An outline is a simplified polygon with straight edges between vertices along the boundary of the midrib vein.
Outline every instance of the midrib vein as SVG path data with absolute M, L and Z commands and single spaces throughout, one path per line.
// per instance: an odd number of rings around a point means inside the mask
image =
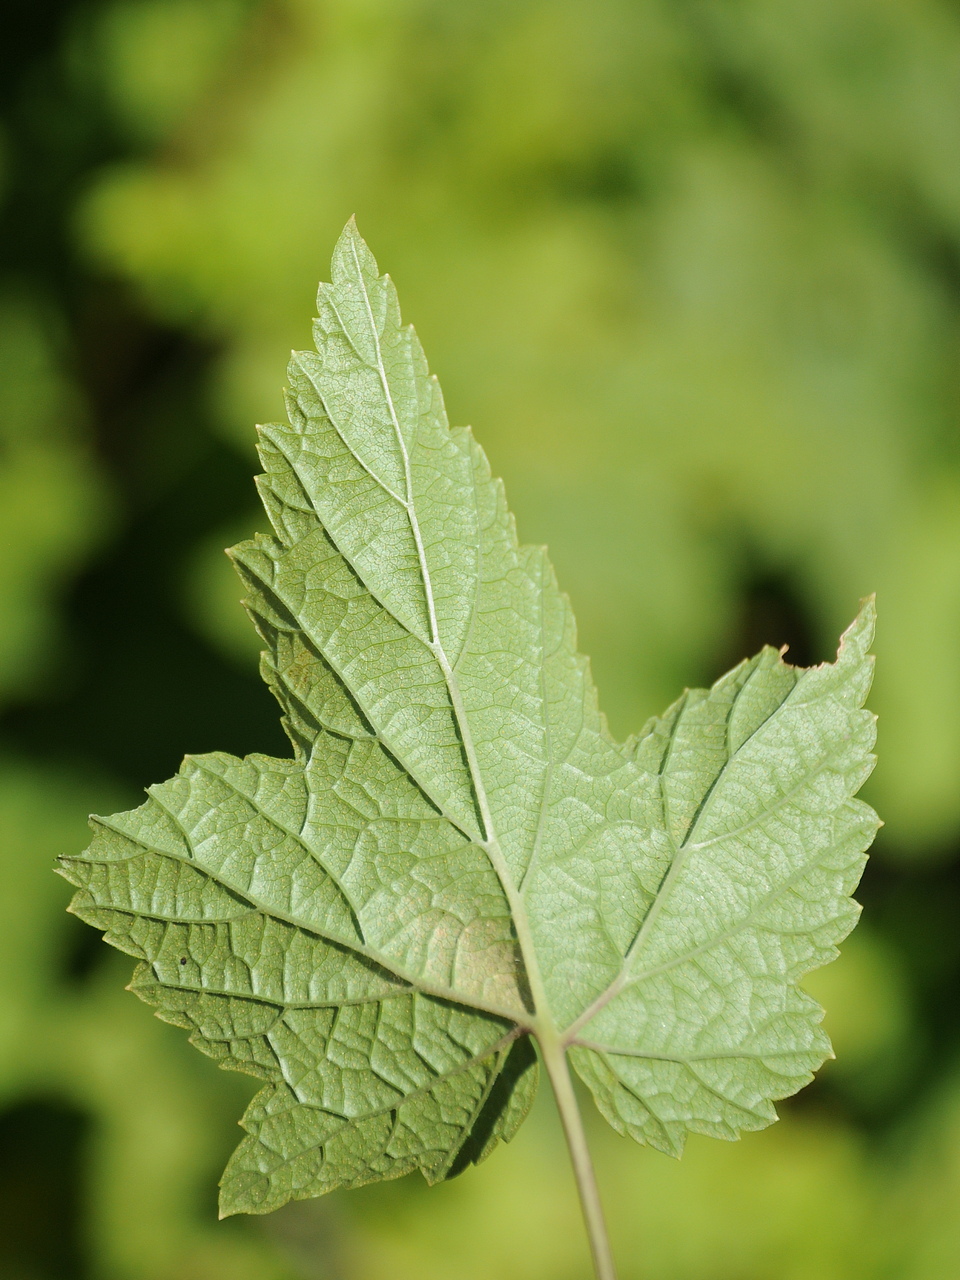
M 545 1018 L 548 1009 L 545 986 L 539 970 L 525 904 L 514 882 L 500 845 L 474 743 L 468 715 L 454 670 L 440 638 L 432 582 L 414 499 L 410 460 L 386 372 L 380 338 L 355 243 L 351 240 L 351 252 L 364 302 L 376 354 L 376 367 L 402 459 L 407 493 L 406 509 L 415 543 L 425 594 L 431 637 L 430 648 L 443 674 L 460 734 L 485 837 L 480 843 L 484 849 L 507 897 L 534 1006 L 534 1014 Z
M 376 740 L 396 761 L 400 759 L 397 748 L 389 736 L 377 725 L 372 711 L 363 701 L 352 685 L 343 664 L 334 657 L 329 644 L 325 646 L 296 616 L 293 606 L 288 603 L 275 584 L 267 583 L 252 569 L 258 580 L 292 617 L 298 633 L 311 653 L 325 665 L 359 711 L 361 717 L 370 724 L 374 732 L 368 735 L 357 735 L 344 728 L 329 729 L 335 736 L 355 741 Z M 462 818 L 452 812 L 449 805 L 425 780 L 421 779 L 409 761 L 404 760 L 400 766 L 415 786 L 437 810 L 439 814 L 471 842 L 481 843 Z M 415 635 L 371 590 L 357 568 L 337 544 L 333 543 L 336 551 L 350 568 L 372 599 L 437 661 L 437 656 L 434 645 Z M 289 688 L 285 673 L 278 670 L 278 678 Z M 317 719 L 316 714 L 307 706 L 307 711 L 312 719 Z M 302 706 L 304 701 L 294 693 Z M 324 527 L 325 535 L 330 536 Z

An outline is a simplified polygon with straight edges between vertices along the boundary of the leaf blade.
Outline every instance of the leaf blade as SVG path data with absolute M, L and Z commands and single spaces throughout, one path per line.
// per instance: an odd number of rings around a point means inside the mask
M 223 1212 L 267 1212 L 287 1200 L 419 1169 L 430 1182 L 454 1175 L 517 1131 L 537 1086 L 533 1038 L 567 1049 L 609 1121 L 624 1132 L 678 1154 L 688 1130 L 728 1137 L 774 1120 L 773 1101 L 800 1087 L 829 1050 L 815 1006 L 795 978 L 830 957 L 857 917 L 851 899 L 876 816 L 851 798 L 870 768 L 874 721 L 860 709 L 870 681 L 871 603 L 845 638 L 836 664 L 801 673 L 767 649 L 706 690 L 689 692 L 635 741 L 619 746 L 608 733 L 571 613 L 543 548 L 520 546 L 502 488 L 468 429 L 452 430 L 414 331 L 402 323 L 394 289 L 350 223 L 336 246 L 330 285 L 320 285 L 315 353 L 295 353 L 289 367 L 288 424 L 259 428 L 264 473 L 257 482 L 273 531 L 231 549 L 264 650 L 261 672 L 278 699 L 294 757 L 189 756 L 177 777 L 150 790 L 141 809 L 96 821 L 93 845 L 61 868 L 79 889 L 72 909 L 141 961 L 131 988 L 221 1064 L 266 1080 L 242 1122 L 248 1132 L 223 1177 Z

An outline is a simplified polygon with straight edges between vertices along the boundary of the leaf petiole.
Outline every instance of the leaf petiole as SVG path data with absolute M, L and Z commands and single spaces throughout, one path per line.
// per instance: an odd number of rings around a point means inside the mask
M 544 1065 L 552 1086 L 568 1147 L 595 1269 L 597 1280 L 616 1280 L 616 1272 L 594 1170 L 578 1103 L 570 1074 L 565 1047 L 557 1035 L 546 1030 L 538 1039 Z

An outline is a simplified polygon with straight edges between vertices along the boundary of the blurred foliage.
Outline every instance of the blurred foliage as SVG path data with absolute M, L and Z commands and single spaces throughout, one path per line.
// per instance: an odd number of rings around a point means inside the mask
M 62 914 L 68 891 L 48 871 L 54 854 L 81 845 L 85 812 L 131 804 L 141 786 L 172 774 L 184 750 L 286 751 L 222 549 L 254 527 L 252 421 L 277 417 L 284 350 L 307 343 L 313 287 L 350 212 L 400 284 L 457 422 L 470 417 L 506 484 L 526 541 L 547 541 L 575 607 L 613 727 L 622 733 L 762 643 L 790 643 L 799 661 L 823 659 L 863 593 L 879 592 L 880 764 L 869 797 L 889 822 L 861 891 L 868 917 L 837 964 L 811 977 L 840 1055 L 773 1129 L 732 1146 L 695 1141 L 679 1166 L 596 1128 L 596 1151 L 624 1276 L 654 1280 L 952 1280 L 960 1268 L 960 495 L 960 14 L 950 0 L 511 0 L 36 0 L 11 7 L 0 63 L 0 858 L 0 1274 L 13 1280 L 368 1280 L 492 1275 L 565 1280 L 588 1274 L 577 1212 L 549 1099 L 510 1148 L 459 1181 L 431 1191 L 412 1180 L 287 1209 L 265 1221 L 216 1223 L 214 1185 L 248 1081 L 222 1074 L 121 990 L 128 967 Z

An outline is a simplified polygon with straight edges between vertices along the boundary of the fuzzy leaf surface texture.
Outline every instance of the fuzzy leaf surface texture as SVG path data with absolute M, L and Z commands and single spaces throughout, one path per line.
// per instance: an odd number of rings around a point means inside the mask
M 287 1201 L 420 1170 L 430 1182 L 452 1177 L 516 1133 L 537 1087 L 536 1041 L 560 1045 L 615 1129 L 676 1155 L 689 1131 L 730 1139 L 775 1120 L 773 1102 L 798 1090 L 830 1052 L 819 1007 L 796 983 L 832 957 L 858 917 L 852 894 L 878 821 L 854 796 L 873 765 L 874 717 L 862 708 L 871 677 L 872 602 L 843 637 L 836 663 L 802 671 L 768 648 L 705 690 L 691 691 L 626 745 L 608 733 L 565 599 L 542 548 L 519 546 L 502 488 L 468 429 L 449 429 L 441 396 L 412 328 L 402 324 L 395 293 L 351 222 L 334 251 L 331 283 L 320 286 L 314 351 L 295 354 L 289 367 L 288 424 L 262 427 L 260 492 L 273 530 L 232 550 L 264 648 L 261 672 L 280 703 L 293 757 L 196 755 L 134 811 L 92 820 L 96 838 L 83 856 L 62 858 L 61 871 L 78 889 L 71 909 L 139 961 L 131 988 L 221 1064 L 265 1080 L 241 1122 L 246 1133 L 222 1177 L 222 1212 L 269 1212 Z

